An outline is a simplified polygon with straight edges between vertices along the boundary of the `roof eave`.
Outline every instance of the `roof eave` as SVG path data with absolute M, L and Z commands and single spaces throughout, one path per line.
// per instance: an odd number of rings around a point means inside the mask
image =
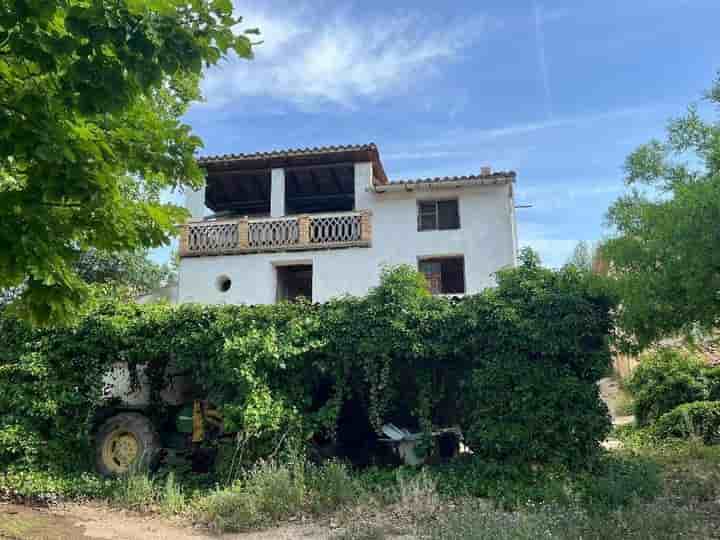
M 376 185 L 370 187 L 366 190 L 377 193 L 394 192 L 429 191 L 448 189 L 455 189 L 476 186 L 485 186 L 509 184 L 515 182 L 516 178 L 515 173 L 507 173 L 499 174 L 497 173 L 492 175 L 483 177 L 464 179 L 452 179 L 432 181 L 407 181 L 393 182 L 383 185 Z

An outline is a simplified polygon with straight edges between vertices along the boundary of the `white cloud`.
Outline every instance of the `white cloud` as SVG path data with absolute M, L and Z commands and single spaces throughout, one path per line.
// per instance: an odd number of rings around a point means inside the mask
M 439 63 L 452 60 L 486 29 L 484 19 L 461 23 L 450 21 L 430 21 L 407 15 L 389 15 L 371 20 L 357 20 L 340 11 L 319 13 L 304 11 L 264 11 L 245 6 L 236 6 L 237 13 L 243 16 L 242 28 L 259 27 L 263 43 L 255 48 L 255 60 L 249 61 L 232 58 L 208 71 L 203 86 L 208 106 L 220 107 L 242 96 L 263 96 L 307 106 L 328 102 L 349 106 L 358 98 L 378 99 L 390 94 L 411 90 L 418 80 L 433 73 Z

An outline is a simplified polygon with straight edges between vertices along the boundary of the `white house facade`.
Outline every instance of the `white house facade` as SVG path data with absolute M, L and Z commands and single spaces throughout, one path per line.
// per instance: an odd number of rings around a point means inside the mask
M 302 296 L 319 303 L 344 294 L 362 295 L 378 283 L 383 265 L 409 264 L 425 274 L 433 293 L 455 295 L 474 293 L 494 284 L 494 272 L 516 264 L 517 236 L 513 191 L 515 172 L 493 172 L 485 167 L 478 175 L 388 182 L 376 145 L 369 144 L 199 158 L 199 163 L 206 171 L 206 187 L 188 194 L 187 206 L 193 216 L 181 229 L 178 301 L 222 304 L 269 304 Z

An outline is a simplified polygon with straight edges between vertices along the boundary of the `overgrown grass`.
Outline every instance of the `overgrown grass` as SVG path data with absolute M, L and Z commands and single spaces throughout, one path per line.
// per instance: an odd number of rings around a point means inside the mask
M 358 482 L 352 478 L 347 468 L 343 464 L 332 462 L 321 467 L 295 463 L 281 465 L 270 462 L 257 465 L 229 487 L 219 488 L 193 502 L 193 519 L 206 525 L 216 532 L 246 530 L 262 524 L 269 525 L 302 514 L 326 514 L 357 503 L 363 494 Z
M 29 495 L 50 491 L 65 496 L 103 498 L 113 505 L 140 511 L 157 511 L 166 516 L 180 516 L 218 532 L 266 528 L 300 516 L 309 518 L 333 515 L 340 528 L 337 540 L 375 540 L 407 534 L 427 540 L 474 539 L 596 539 L 703 538 L 718 525 L 712 516 L 720 515 L 720 447 L 706 446 L 699 440 L 661 440 L 653 437 L 651 431 L 625 427 L 616 432 L 627 449 L 605 453 L 589 470 L 572 472 L 561 467 L 523 467 L 464 458 L 439 467 L 353 470 L 341 463 L 332 462 L 319 466 L 301 462 L 263 463 L 244 473 L 231 485 L 192 491 L 174 472 L 155 478 L 141 471 L 111 482 L 87 475 L 70 481 L 27 473 L 0 474 L 0 493 L 8 493 L 9 487 Z
M 689 511 L 676 508 L 668 504 L 650 504 L 619 509 L 608 515 L 594 515 L 577 506 L 530 506 L 512 513 L 474 503 L 468 503 L 435 524 L 420 531 L 419 538 L 432 540 L 535 540 L 540 538 L 555 540 L 619 540 L 647 540 L 678 539 L 688 528 L 688 524 L 695 516 Z

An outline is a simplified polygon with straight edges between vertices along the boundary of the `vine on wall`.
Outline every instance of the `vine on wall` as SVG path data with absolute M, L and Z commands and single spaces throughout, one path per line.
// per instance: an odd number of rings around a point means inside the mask
M 594 382 L 609 366 L 608 340 L 612 299 L 600 282 L 572 269 L 556 271 L 541 268 L 528 252 L 519 268 L 499 272 L 497 287 L 459 301 L 429 296 L 421 275 L 408 266 L 384 269 L 380 285 L 363 298 L 345 297 L 320 305 L 231 306 L 103 304 L 70 328 L 32 329 L 14 318 L 0 317 L 0 464 L 24 468 L 42 465 L 81 469 L 87 467 L 94 411 L 102 405 L 102 375 L 119 358 L 133 365 L 146 364 L 156 400 L 169 372 L 192 372 L 198 396 L 211 400 L 222 410 L 227 431 L 241 432 L 243 439 L 255 441 L 249 460 L 268 454 L 282 437 L 302 445 L 320 437 L 334 437 L 346 403 L 352 402 L 376 432 L 387 421 L 426 431 L 438 426 L 460 425 L 474 451 L 483 455 L 532 461 L 563 461 L 576 465 L 590 458 L 609 428 L 607 413 L 598 398 Z

